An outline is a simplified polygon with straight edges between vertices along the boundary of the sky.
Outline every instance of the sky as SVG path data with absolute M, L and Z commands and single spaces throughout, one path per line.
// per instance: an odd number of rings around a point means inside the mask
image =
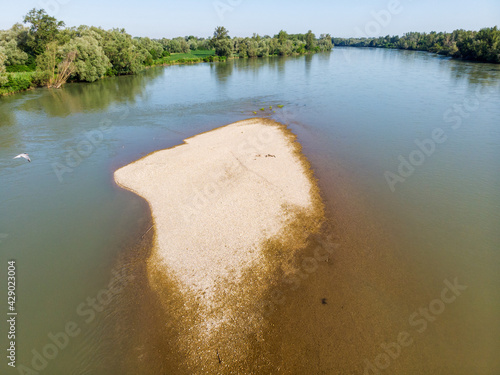
M 147 36 L 153 38 L 169 38 L 192 35 L 200 37 L 211 36 L 216 26 L 226 26 L 231 36 L 252 36 L 253 32 L 262 35 L 275 35 L 282 29 L 290 33 L 304 33 L 311 29 L 317 36 L 328 33 L 335 37 L 368 37 L 403 34 L 410 31 L 428 32 L 433 31 L 452 31 L 456 29 L 477 30 L 484 27 L 500 26 L 500 0 L 329 0 L 266 0 L 133 0 L 0 0 L 0 29 L 9 29 L 15 22 L 20 22 L 31 8 L 43 8 L 51 15 L 65 22 L 66 26 L 100 26 L 106 29 L 115 28 L 124 28 L 134 36 Z

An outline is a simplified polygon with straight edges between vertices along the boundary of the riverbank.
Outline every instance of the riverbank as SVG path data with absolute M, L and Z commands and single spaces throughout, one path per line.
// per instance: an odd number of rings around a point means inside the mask
M 24 71 L 22 72 L 11 72 L 5 73 L 5 82 L 0 85 L 0 97 L 38 88 L 45 87 L 44 85 L 37 84 L 36 71 Z M 214 55 L 215 51 L 209 51 L 213 53 L 207 53 L 203 51 L 205 53 L 195 54 L 197 53 L 181 54 L 172 54 L 171 56 L 156 60 L 151 66 L 144 66 L 144 70 L 155 67 L 162 66 L 199 63 L 206 62 L 216 62 L 220 59 Z M 111 78 L 107 76 L 100 79 Z M 84 84 L 89 82 L 80 82 Z
M 285 126 L 267 119 L 251 119 L 231 124 L 188 139 L 182 145 L 153 153 L 116 171 L 115 180 L 119 185 L 145 198 L 150 204 L 155 228 L 154 250 L 148 262 L 150 285 L 159 295 L 173 325 L 179 329 L 179 350 L 186 355 L 186 367 L 196 371 L 207 371 L 220 364 L 214 351 L 224 352 L 224 366 L 231 368 L 248 368 L 250 349 L 263 344 L 265 318 L 262 306 L 277 275 L 290 274 L 295 271 L 293 261 L 295 252 L 303 247 L 309 235 L 318 231 L 323 218 L 323 207 L 317 186 L 307 161 L 300 152 L 300 146 Z
M 430 33 L 409 32 L 401 36 L 396 36 L 351 38 L 333 38 L 333 43 L 338 46 L 353 47 L 369 47 L 395 49 L 419 51 L 424 51 L 454 58 L 466 61 L 473 61 L 498 64 L 500 63 L 500 56 L 498 53 L 498 48 L 492 41 L 500 37 L 500 30 L 496 26 L 492 27 L 487 27 L 477 31 L 458 29 L 450 33 L 444 32 L 437 33 L 434 31 Z
M 219 56 L 215 55 L 215 50 L 201 50 L 199 51 L 191 51 L 188 53 L 173 53 L 168 56 L 155 60 L 152 65 L 145 65 L 141 71 L 155 67 L 176 65 L 221 62 L 234 59 L 239 59 L 243 57 L 235 55 L 228 58 L 224 56 Z M 24 71 L 20 72 L 11 72 L 5 73 L 5 79 L 3 83 L 0 82 L 0 97 L 38 88 L 45 87 L 47 85 L 41 85 L 38 81 L 37 75 L 35 71 Z M 87 83 L 89 82 L 71 81 L 67 81 L 73 83 Z M 99 79 L 105 79 L 113 76 L 106 76 Z M 278 57 L 278 55 L 270 55 L 267 57 Z M 289 56 L 296 56 L 300 54 L 292 54 Z M 302 55 L 309 54 L 304 52 Z

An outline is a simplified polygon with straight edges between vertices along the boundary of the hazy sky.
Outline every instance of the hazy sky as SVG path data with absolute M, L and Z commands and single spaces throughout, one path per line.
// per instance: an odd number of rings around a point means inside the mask
M 0 29 L 7 29 L 17 22 L 21 22 L 24 15 L 32 8 L 44 8 L 48 13 L 65 22 L 67 26 L 87 25 L 100 26 L 106 29 L 115 27 L 124 28 L 134 36 L 148 36 L 154 38 L 192 35 L 206 37 L 212 34 L 215 27 L 219 25 L 225 26 L 230 32 L 230 36 L 250 36 L 255 32 L 261 35 L 273 35 L 283 29 L 290 33 L 307 32 L 310 28 L 315 34 L 329 33 L 333 36 L 343 37 L 358 36 L 400 35 L 409 31 L 451 31 L 459 28 L 472 30 L 499 25 L 500 19 L 500 0 L 347 0 L 343 1 L 311 0 L 307 1 L 287 0 L 186 0 L 175 1 L 163 0 L 16 0 L 0 0 Z

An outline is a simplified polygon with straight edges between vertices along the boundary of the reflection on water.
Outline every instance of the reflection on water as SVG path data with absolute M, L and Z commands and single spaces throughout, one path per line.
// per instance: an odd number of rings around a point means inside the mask
M 215 73 L 216 80 L 218 84 L 223 84 L 227 83 L 228 80 L 231 75 L 233 69 L 234 61 L 235 60 L 231 60 L 227 61 L 213 64 L 210 64 L 211 71 Z
M 63 117 L 91 110 L 95 111 L 104 110 L 113 104 L 127 103 L 131 105 L 144 95 L 144 90 L 147 84 L 162 74 L 162 69 L 157 68 L 153 68 L 136 75 L 113 78 L 106 78 L 90 84 L 88 83 L 68 84 L 59 90 L 47 90 L 46 94 L 26 101 L 19 108 L 26 111 L 44 111 L 48 116 L 55 117 Z
M 47 334 L 60 332 L 69 320 L 78 323 L 83 332 L 39 373 L 97 375 L 187 373 L 177 346 L 179 329 L 168 320 L 168 308 L 149 290 L 145 267 L 150 237 L 141 238 L 150 226 L 147 203 L 112 184 L 112 171 L 154 150 L 174 146 L 188 136 L 255 115 L 273 118 L 291 126 L 314 168 L 330 216 L 323 236 L 333 236 L 339 245 L 331 261 L 320 262 L 313 272 L 301 275 L 298 289 L 278 278 L 274 287 L 283 294 L 273 296 L 275 310 L 267 317 L 269 330 L 257 353 L 261 367 L 274 373 L 362 373 L 384 350 L 381 345 L 396 342 L 400 332 L 408 332 L 413 340 L 396 358 L 391 358 L 384 372 L 407 374 L 498 374 L 500 294 L 498 288 L 500 205 L 498 163 L 500 159 L 500 102 L 498 66 L 457 61 L 426 53 L 377 49 L 337 48 L 330 54 L 277 58 L 231 60 L 227 62 L 150 69 L 137 76 L 109 78 L 92 84 L 68 84 L 61 90 L 34 90 L 0 99 L 0 229 L 0 264 L 14 257 L 19 264 L 19 310 L 24 314 L 19 336 L 18 363 L 30 366 L 34 350 L 41 352 L 50 339 Z M 449 137 L 392 192 L 384 178 L 384 171 L 398 171 L 399 155 L 406 157 L 439 126 Z M 439 298 L 445 280 L 457 279 L 469 288 L 433 320 L 421 334 L 409 322 L 410 315 Z M 135 279 L 87 325 L 76 308 L 108 287 L 114 270 L 126 269 Z M 60 183 L 52 168 L 53 163 L 63 163 L 67 149 L 74 149 L 104 121 L 111 121 L 110 129 Z M 442 119 L 446 111 L 474 96 L 477 90 L 486 94 L 476 109 L 462 118 L 462 126 L 455 130 Z M 313 255 L 318 238 L 297 255 L 297 263 Z M 31 153 L 33 163 L 22 163 L 11 158 L 21 152 Z M 225 347 L 218 350 L 224 359 Z
M 305 58 L 305 69 L 306 77 L 310 77 L 309 76 L 311 72 L 311 68 L 313 57 L 313 55 L 306 55 Z
M 447 60 L 442 63 L 442 68 L 448 70 L 452 76 L 454 80 L 458 81 L 462 80 L 466 80 L 471 84 L 478 84 L 486 86 L 499 86 L 498 77 L 500 73 L 500 66 L 497 64 L 464 64 L 463 62 L 454 60 Z
M 1 107 L 0 105 L 0 117 L 1 121 L 0 122 L 0 126 L 9 126 L 14 124 L 15 120 L 15 115 L 13 111 L 6 105 L 2 105 Z M 6 102 L 10 101 L 6 97 L 5 102 Z M 0 138 L 0 142 L 2 141 Z

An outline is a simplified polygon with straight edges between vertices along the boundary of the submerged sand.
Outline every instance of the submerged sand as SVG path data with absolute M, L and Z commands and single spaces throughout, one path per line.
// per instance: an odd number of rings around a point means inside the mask
M 154 250 L 150 263 L 151 273 L 162 273 L 175 283 L 175 292 L 184 299 L 179 314 L 185 320 L 177 324 L 199 326 L 189 330 L 190 342 L 196 341 L 195 335 L 206 335 L 196 346 L 198 352 L 204 351 L 200 342 L 216 334 L 233 335 L 243 325 L 254 336 L 262 319 L 253 307 L 263 298 L 270 273 L 286 269 L 287 258 L 318 225 L 323 214 L 318 191 L 307 162 L 300 152 L 300 147 L 285 126 L 267 119 L 251 119 L 231 124 L 187 139 L 184 144 L 165 150 L 155 152 L 116 171 L 115 179 L 118 184 L 145 198 L 150 204 L 155 229 Z M 242 343 L 236 344 L 232 336 L 228 345 L 239 346 L 238 351 L 246 350 Z M 270 248 L 274 262 L 270 264 Z M 160 288 L 152 277 L 151 283 Z

